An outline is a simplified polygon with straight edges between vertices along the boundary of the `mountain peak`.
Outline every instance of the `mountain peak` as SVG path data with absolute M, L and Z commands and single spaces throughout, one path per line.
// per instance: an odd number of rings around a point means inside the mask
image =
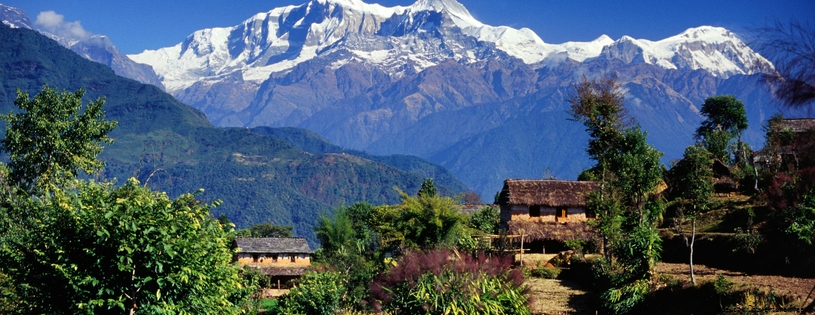
M 455 0 L 419 0 L 410 6 L 411 11 L 417 12 L 424 11 L 446 12 L 451 16 L 456 24 L 460 27 L 474 26 L 475 27 L 482 26 L 483 24 L 474 18 L 466 8 L 462 4 Z

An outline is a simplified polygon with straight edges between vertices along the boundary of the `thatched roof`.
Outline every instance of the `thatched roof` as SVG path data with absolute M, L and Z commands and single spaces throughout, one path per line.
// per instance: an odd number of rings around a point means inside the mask
M 584 207 L 587 203 L 585 198 L 586 194 L 599 188 L 599 183 L 590 181 L 548 180 L 539 180 L 507 179 L 501 192 L 498 199 L 498 204 L 507 205 L 523 205 L 530 206 L 535 205 L 555 207 Z
M 235 238 L 235 244 L 238 249 L 237 253 L 279 254 L 311 254 L 312 252 L 305 238 Z
M 498 205 L 492 204 L 464 204 L 460 206 L 460 210 L 461 212 L 471 216 L 473 213 L 477 212 L 486 207 L 498 209 Z
M 514 235 L 524 235 L 524 241 L 547 240 L 553 240 L 564 241 L 574 239 L 588 240 L 594 236 L 592 230 L 583 222 L 560 223 L 550 222 L 536 222 L 521 220 L 517 221 L 508 221 L 508 233 Z
M 801 118 L 797 119 L 783 119 L 779 124 L 782 130 L 787 129 L 793 132 L 798 133 L 805 132 L 809 130 L 815 129 L 815 119 L 811 118 Z

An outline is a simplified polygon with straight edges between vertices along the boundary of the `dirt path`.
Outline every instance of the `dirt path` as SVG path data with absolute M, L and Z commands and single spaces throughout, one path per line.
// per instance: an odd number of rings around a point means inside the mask
M 537 278 L 529 278 L 526 282 L 530 289 L 530 295 L 532 298 L 530 305 L 530 309 L 533 314 L 544 314 L 548 315 L 563 314 L 595 314 L 594 302 L 596 299 L 593 292 L 587 291 L 572 281 L 566 280 L 545 279 Z

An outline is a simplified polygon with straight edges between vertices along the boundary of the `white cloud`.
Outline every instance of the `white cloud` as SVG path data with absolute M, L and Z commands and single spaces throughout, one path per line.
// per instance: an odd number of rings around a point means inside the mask
M 92 34 L 84 29 L 79 21 L 66 22 L 63 15 L 59 14 L 54 11 L 43 11 L 38 14 L 34 23 L 46 31 L 59 36 L 79 40 L 85 39 Z

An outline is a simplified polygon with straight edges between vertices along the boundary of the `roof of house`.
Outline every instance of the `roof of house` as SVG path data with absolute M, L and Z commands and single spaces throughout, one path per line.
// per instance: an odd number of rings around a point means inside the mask
M 235 241 L 239 253 L 297 253 L 295 254 L 306 253 L 311 254 L 312 252 L 305 238 L 270 238 L 236 238 Z
M 799 133 L 814 129 L 815 129 L 815 119 L 811 118 L 799 118 L 797 119 L 783 119 L 780 124 L 782 129 L 789 129 L 793 132 Z
M 544 180 L 507 179 L 501 192 L 498 199 L 498 204 L 507 205 L 535 205 L 555 207 L 582 207 L 586 206 L 586 194 L 599 188 L 599 182 L 590 181 Z

